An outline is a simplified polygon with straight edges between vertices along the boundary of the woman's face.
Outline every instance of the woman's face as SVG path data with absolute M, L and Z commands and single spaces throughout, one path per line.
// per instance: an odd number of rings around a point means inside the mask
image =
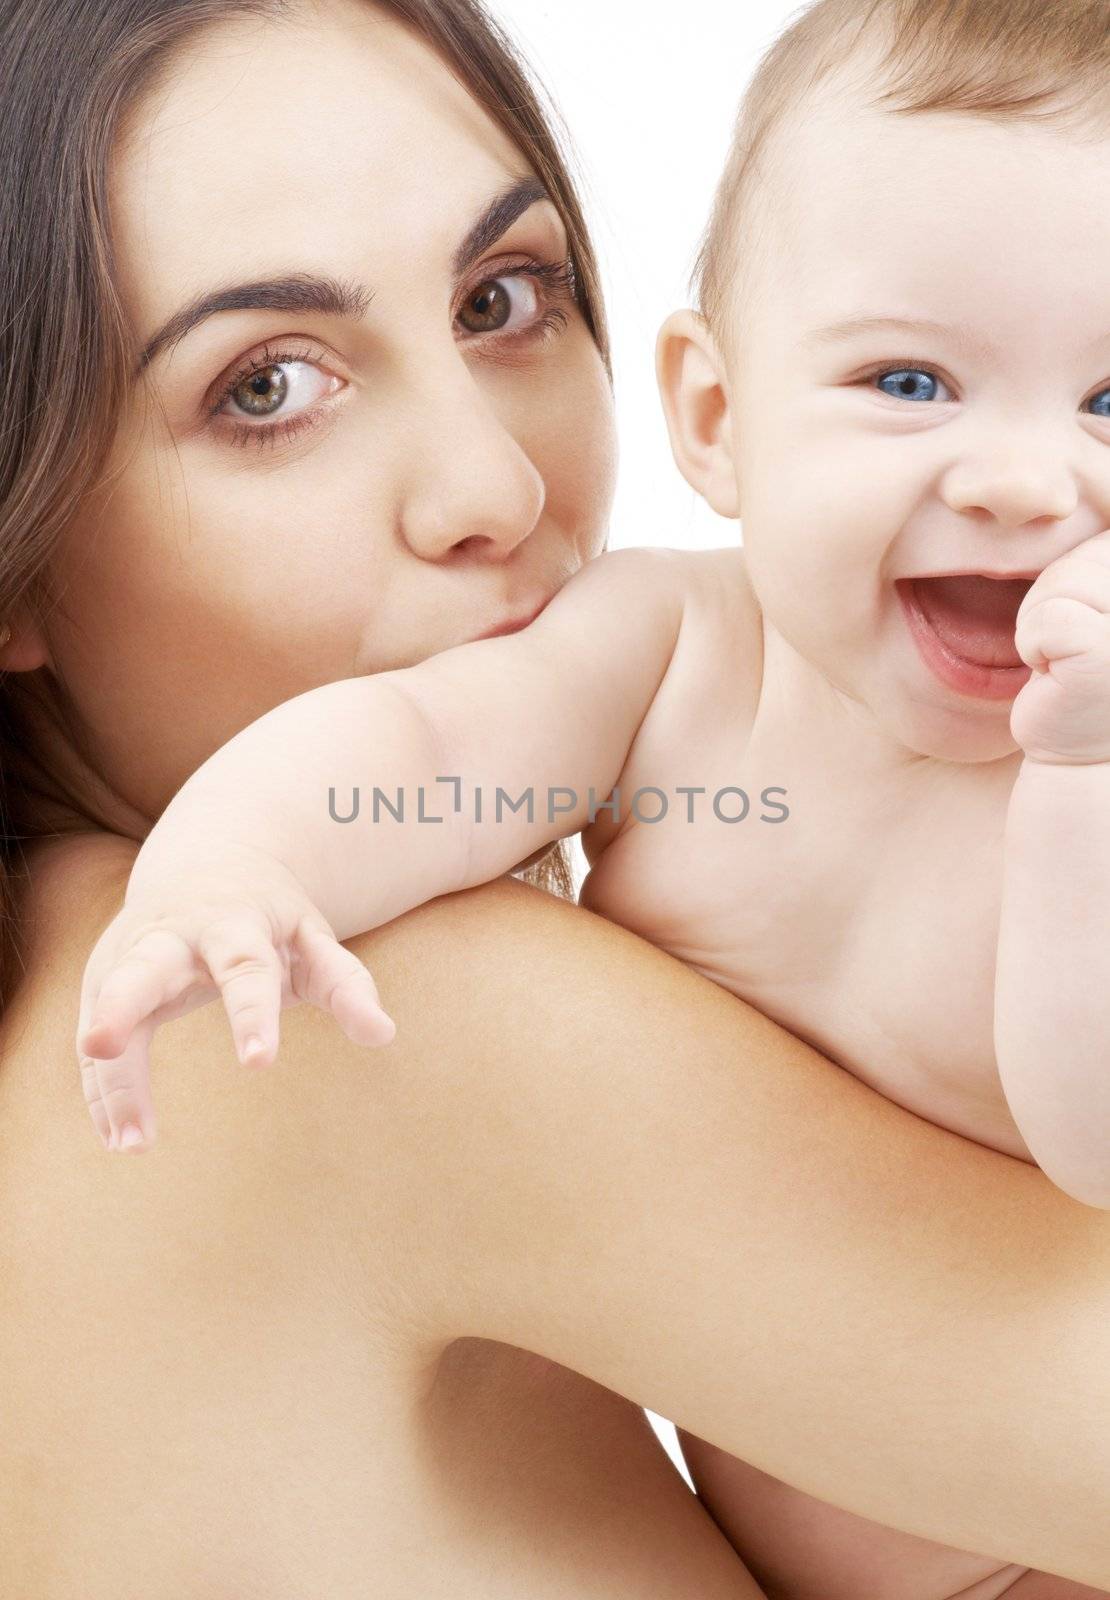
M 236 21 L 207 34 L 132 117 L 112 166 L 112 202 L 125 305 L 143 347 L 181 310 L 218 291 L 229 304 L 155 349 L 120 426 L 107 481 L 88 502 L 55 567 L 62 599 L 43 627 L 50 665 L 65 678 L 112 789 L 151 821 L 211 751 L 275 704 L 330 680 L 404 666 L 533 613 L 602 547 L 616 464 L 610 392 L 600 356 L 557 271 L 569 252 L 565 229 L 517 150 L 426 46 L 362 0 L 333 0 L 293 22 Z M 351 304 L 337 305 L 303 283 L 310 275 L 346 288 Z M 255 293 L 244 285 L 300 277 L 301 304 L 275 289 Z

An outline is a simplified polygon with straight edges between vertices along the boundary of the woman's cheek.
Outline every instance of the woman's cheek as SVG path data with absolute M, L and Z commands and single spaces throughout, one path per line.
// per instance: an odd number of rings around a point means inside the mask
M 612 391 L 599 355 L 590 341 L 591 360 L 584 362 L 575 377 L 550 398 L 535 459 L 547 485 L 547 506 L 565 529 L 573 528 L 584 559 L 598 553 L 603 546 L 616 483 L 618 452 Z

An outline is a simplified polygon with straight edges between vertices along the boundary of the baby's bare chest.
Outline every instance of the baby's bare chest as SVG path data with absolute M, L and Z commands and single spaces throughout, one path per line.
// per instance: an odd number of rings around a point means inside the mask
M 924 768 L 894 773 L 889 783 L 836 757 L 826 764 L 789 739 L 740 741 L 724 724 L 716 741 L 702 736 L 665 756 L 658 748 L 623 776 L 622 812 L 639 785 L 662 789 L 669 800 L 660 822 L 631 822 L 594 865 L 582 902 L 647 938 L 755 1006 L 894 1101 L 947 1128 L 1013 1154 L 1030 1158 L 1000 1090 L 993 1045 L 993 991 L 1002 884 L 1006 789 L 990 779 L 979 789 L 966 771 L 956 789 Z M 659 798 L 650 794 L 639 805 L 644 816 L 663 810 Z

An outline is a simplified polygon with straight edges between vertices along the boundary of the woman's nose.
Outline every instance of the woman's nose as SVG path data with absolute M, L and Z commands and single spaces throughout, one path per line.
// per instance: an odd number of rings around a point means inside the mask
M 408 546 L 424 560 L 442 561 L 464 552 L 468 557 L 491 561 L 504 561 L 535 528 L 545 505 L 545 482 L 530 458 L 499 417 L 485 393 L 461 363 L 449 388 L 437 387 L 433 414 L 423 416 L 417 445 L 413 448 L 407 489 L 401 511 L 401 532 Z
M 981 511 L 1006 527 L 1015 527 L 1040 519 L 1063 520 L 1075 511 L 1080 496 L 1075 474 L 1066 458 L 1065 449 L 1046 439 L 1018 441 L 1011 437 L 994 451 L 966 457 L 950 467 L 943 484 L 942 496 L 951 509 L 961 512 Z

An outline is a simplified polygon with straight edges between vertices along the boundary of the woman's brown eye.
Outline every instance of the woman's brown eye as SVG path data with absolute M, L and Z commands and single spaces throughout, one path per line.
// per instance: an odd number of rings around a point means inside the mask
M 505 326 L 512 311 L 511 299 L 502 280 L 494 279 L 481 284 L 465 303 L 460 313 L 460 319 L 469 331 L 480 333 L 495 331 Z
M 280 363 L 260 369 L 238 384 L 232 392 L 243 411 L 250 415 L 267 416 L 279 408 L 286 397 L 289 385 Z

